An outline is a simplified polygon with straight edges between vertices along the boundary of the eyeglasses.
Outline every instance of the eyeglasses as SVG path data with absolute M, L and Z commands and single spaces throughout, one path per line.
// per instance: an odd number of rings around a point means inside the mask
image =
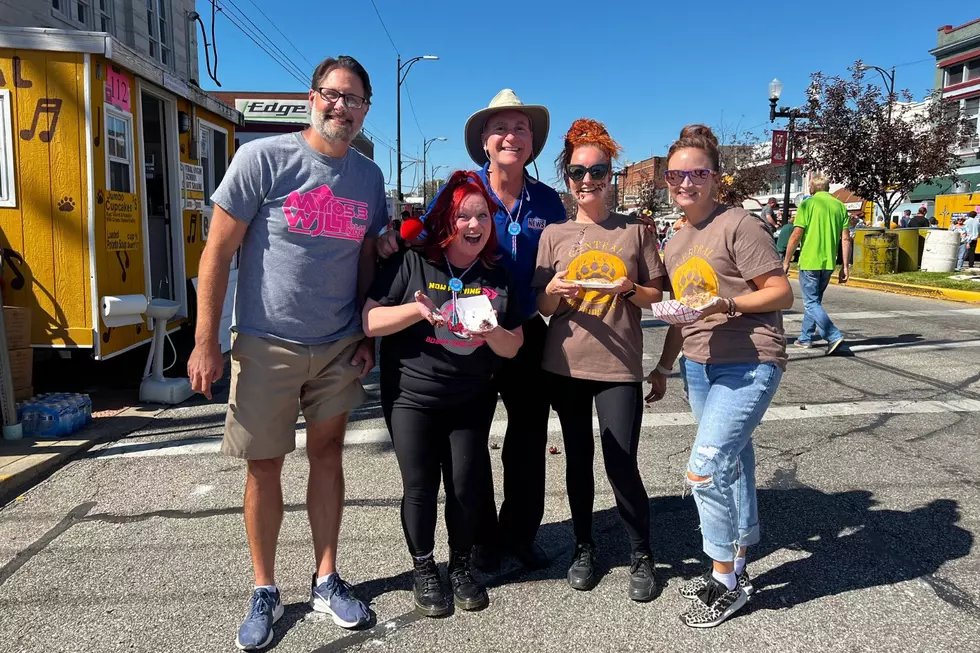
M 665 179 L 668 184 L 674 186 L 678 186 L 682 184 L 685 178 L 689 178 L 692 184 L 699 186 L 706 183 L 713 171 L 709 169 L 695 169 L 690 171 L 680 170 L 667 170 L 664 174 Z
M 590 167 L 580 165 L 568 165 L 566 169 L 569 178 L 573 181 L 577 182 L 581 181 L 585 178 L 586 172 L 590 175 L 592 180 L 596 181 L 604 179 L 609 172 L 610 168 L 610 164 L 596 164 Z
M 343 97 L 345 106 L 350 109 L 360 109 L 366 104 L 371 104 L 366 99 L 358 95 L 343 93 L 336 90 L 324 87 L 321 87 L 314 90 L 326 103 L 335 104 Z

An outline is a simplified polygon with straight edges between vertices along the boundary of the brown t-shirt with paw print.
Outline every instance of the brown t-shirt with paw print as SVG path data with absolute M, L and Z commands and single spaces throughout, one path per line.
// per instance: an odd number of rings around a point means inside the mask
M 549 322 L 542 365 L 545 370 L 568 377 L 611 382 L 640 382 L 643 378 L 641 310 L 629 300 L 597 290 L 580 289 L 576 299 L 569 301 L 563 299 Z M 600 224 L 577 222 L 573 220 L 547 226 L 540 239 L 533 285 L 542 292 L 558 271 L 569 269 L 567 280 L 593 279 L 611 281 L 625 277 L 642 286 L 667 274 L 659 254 L 656 235 L 625 215 L 611 214 Z
M 664 257 L 676 298 L 703 293 L 729 298 L 742 296 L 758 289 L 752 280 L 764 274 L 776 272 L 782 275 L 782 261 L 776 251 L 773 239 L 759 220 L 743 209 L 719 206 L 712 215 L 697 225 L 689 224 L 677 232 L 664 247 Z M 781 311 L 763 313 L 739 314 L 735 317 L 716 314 L 682 328 L 684 356 L 693 361 L 706 364 L 772 362 L 785 369 L 786 357 L 785 339 Z

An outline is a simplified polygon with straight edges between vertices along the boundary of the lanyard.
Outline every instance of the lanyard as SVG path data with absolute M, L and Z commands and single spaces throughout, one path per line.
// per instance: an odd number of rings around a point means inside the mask
M 489 183 L 487 185 L 490 191 L 503 207 L 508 217 L 507 224 L 507 231 L 511 238 L 511 249 L 512 259 L 516 260 L 517 256 L 517 237 L 521 232 L 521 228 L 520 219 L 523 202 L 527 196 L 526 185 L 526 181 L 522 186 L 521 194 L 516 213 L 512 214 L 509 208 L 507 208 L 493 190 Z
M 462 291 L 464 286 L 462 278 L 476 263 L 480 259 L 477 257 L 459 276 L 455 276 L 452 265 L 449 261 L 448 256 L 444 255 L 451 277 L 449 281 L 449 286 L 452 296 L 452 301 L 450 327 L 455 326 L 460 322 L 457 310 L 457 305 L 458 293 Z

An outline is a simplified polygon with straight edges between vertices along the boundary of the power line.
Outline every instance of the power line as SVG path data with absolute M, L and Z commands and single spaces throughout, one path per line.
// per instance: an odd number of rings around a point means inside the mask
M 224 8 L 219 6 L 218 10 L 229 22 L 237 28 L 258 47 L 269 56 L 292 77 L 305 87 L 307 84 L 307 80 L 297 74 L 296 70 L 291 69 L 288 64 L 295 66 L 287 58 L 285 63 L 264 45 L 258 41 L 244 25 L 238 22 L 237 17 L 230 11 L 225 11 Z M 218 0 L 212 0 L 217 7 L 218 5 Z M 229 0 L 221 0 L 226 3 Z
M 411 112 L 413 116 L 414 121 L 418 129 L 419 133 L 422 138 L 424 147 L 425 136 L 418 120 L 411 94 L 408 86 L 407 82 L 404 82 L 403 85 L 406 89 L 406 93 L 409 101 Z
M 309 60 L 296 46 L 263 11 L 253 0 L 248 0 L 259 12 L 299 55 L 308 63 L 311 68 L 315 68 L 316 64 Z
M 400 53 L 391 36 L 391 35 L 386 26 L 375 2 L 375 0 L 370 0 L 372 5 L 383 28 L 386 34 L 388 39 L 396 53 L 400 56 Z
M 228 17 L 233 16 L 243 24 L 237 26 L 244 31 L 245 23 L 251 25 L 247 32 L 252 40 L 257 44 L 262 40 L 263 49 L 283 65 L 289 65 L 292 76 L 300 80 L 306 79 L 306 72 L 296 64 L 268 37 L 262 31 L 232 0 L 220 0 L 223 7 L 218 8 Z M 305 87 L 309 81 L 302 81 Z M 276 54 L 269 52 L 270 47 Z

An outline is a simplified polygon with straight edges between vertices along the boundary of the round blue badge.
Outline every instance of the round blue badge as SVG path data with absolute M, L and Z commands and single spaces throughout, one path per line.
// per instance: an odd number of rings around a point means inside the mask
M 462 291 L 464 286 L 462 280 L 454 277 L 450 279 L 449 283 L 449 287 L 451 291 L 457 293 Z
M 516 222 L 511 222 L 508 227 L 508 233 L 513 236 L 516 236 L 520 234 L 522 229 L 520 224 Z

